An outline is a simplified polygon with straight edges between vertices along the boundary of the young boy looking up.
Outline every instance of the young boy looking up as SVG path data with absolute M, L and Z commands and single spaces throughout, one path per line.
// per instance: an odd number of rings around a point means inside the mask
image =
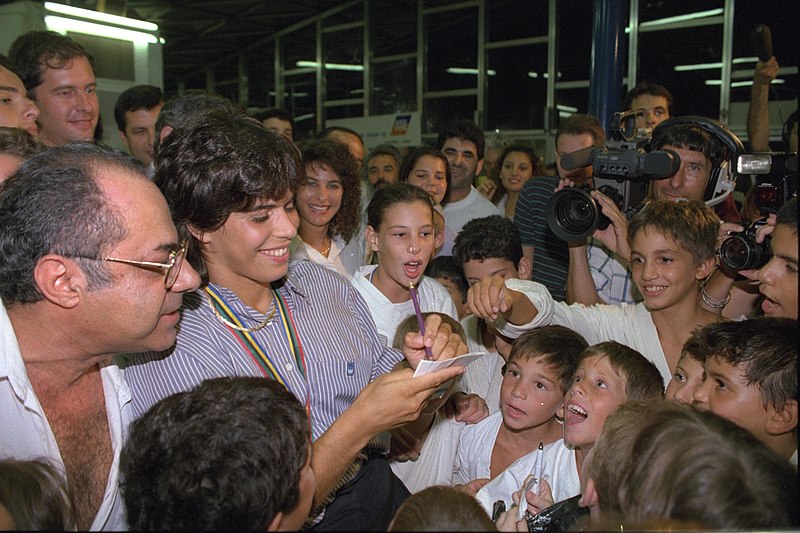
M 546 449 L 543 487 L 536 492 L 545 499 L 551 491 L 552 503 L 578 495 L 585 480 L 579 478 L 585 457 L 592 449 L 608 416 L 619 406 L 629 400 L 663 399 L 663 383 L 656 367 L 635 350 L 616 342 L 610 341 L 588 347 L 578 356 L 578 365 L 564 399 L 563 438 L 552 445 L 553 451 Z M 508 509 L 512 503 L 511 494 L 518 489 L 528 475 L 535 472 L 536 451 L 517 461 L 498 477 L 487 484 L 478 492 L 477 499 L 489 510 L 496 499 L 503 499 Z M 526 495 L 529 502 L 540 509 L 547 507 L 544 501 Z
M 525 295 L 519 291 L 525 286 L 524 280 L 529 278 L 531 270 L 530 260 L 524 256 L 519 232 L 513 222 L 499 215 L 470 220 L 454 240 L 453 253 L 456 262 L 461 265 L 468 285 L 472 286 L 484 279 L 494 277 L 501 282 L 506 282 L 507 292 L 512 303 L 506 311 L 509 316 L 515 312 L 513 302 L 519 302 L 516 310 L 521 310 L 526 318 L 531 309 L 531 304 Z M 502 376 L 501 369 L 505 363 L 510 347 L 510 339 L 498 334 L 498 329 L 503 329 L 503 320 L 491 323 L 474 314 L 462 319 L 470 352 L 486 352 L 487 354 L 469 366 L 462 380 L 466 389 L 484 398 L 492 414 L 499 409 L 499 393 Z M 512 339 L 518 337 L 521 332 L 513 329 L 514 321 L 510 320 L 512 328 L 503 331 Z
M 706 382 L 693 394 L 699 409 L 710 411 L 734 422 L 748 431 L 797 468 L 797 440 L 798 400 L 797 355 L 798 324 L 796 320 L 769 317 L 735 322 L 726 322 L 705 326 L 699 333 L 699 341 L 709 355 L 705 362 Z
M 591 343 L 616 340 L 640 352 L 659 369 L 664 382 L 669 381 L 676 366 L 684 343 L 695 328 L 719 320 L 718 316 L 702 308 L 699 297 L 701 281 L 713 270 L 719 221 L 711 208 L 694 199 L 679 202 L 653 201 L 632 218 L 628 226 L 628 236 L 632 252 L 632 276 L 645 301 L 637 304 L 603 305 L 588 306 L 555 302 L 542 284 L 530 282 L 527 292 L 533 311 L 525 318 L 513 292 L 508 290 L 500 277 L 485 278 L 471 287 L 468 296 L 470 310 L 477 316 L 494 320 L 502 315 L 522 329 L 551 324 L 562 324 L 580 333 Z
M 583 460 L 594 444 L 609 414 L 620 405 L 629 400 L 663 399 L 664 384 L 656 367 L 637 351 L 617 342 L 611 341 L 594 345 L 583 352 L 571 386 L 564 399 L 564 442 L 576 449 L 576 459 L 578 471 L 580 472 Z
M 550 326 L 526 333 L 517 339 L 513 345 L 502 381 L 500 396 L 501 410 L 479 423 L 465 428 L 461 435 L 453 482 L 467 483 L 473 480 L 496 477 L 518 459 L 538 449 L 539 443 L 543 442 L 548 474 L 551 479 L 556 475 L 555 466 L 562 463 L 558 454 L 569 453 L 560 443 L 562 426 L 556 416 L 562 405 L 565 391 L 575 370 L 578 356 L 588 345 L 579 334 L 561 326 Z M 555 493 L 578 491 L 576 478 L 570 484 L 567 480 L 564 487 L 554 486 Z

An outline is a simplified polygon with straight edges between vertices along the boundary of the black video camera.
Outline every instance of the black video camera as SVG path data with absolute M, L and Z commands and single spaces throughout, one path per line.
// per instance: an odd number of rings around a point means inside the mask
M 737 170 L 739 174 L 756 174 L 755 182 L 750 193 L 754 204 L 763 217 L 776 212 L 785 203 L 797 194 L 798 175 L 797 170 L 797 153 L 760 153 L 739 156 L 737 163 Z
M 765 220 L 755 222 L 744 231 L 732 235 L 723 240 L 717 252 L 722 264 L 735 271 L 757 269 L 765 265 L 772 256 L 770 245 L 771 237 L 767 236 L 762 243 L 756 242 L 756 234 L 759 228 L 765 225 Z
M 599 149 L 594 147 L 563 155 L 560 162 L 563 169 L 570 170 L 591 165 L 594 188 L 612 199 L 626 216 L 631 217 L 643 203 L 646 197 L 649 178 L 662 178 L 674 175 L 680 167 L 680 158 L 675 152 L 668 150 L 650 150 L 651 130 L 637 127 L 637 123 L 643 123 L 643 110 L 614 113 L 610 127 L 612 139 Z M 547 207 L 547 222 L 554 235 L 565 241 L 586 239 L 598 229 L 606 229 L 610 223 L 589 193 L 592 189 L 588 187 L 564 188 L 552 195 Z

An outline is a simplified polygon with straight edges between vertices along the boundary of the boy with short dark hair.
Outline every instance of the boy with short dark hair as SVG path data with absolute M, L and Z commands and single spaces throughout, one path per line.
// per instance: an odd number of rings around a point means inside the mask
M 509 315 L 514 312 L 514 304 L 523 311 L 529 311 L 530 302 L 524 292 L 525 281 L 530 275 L 530 261 L 523 256 L 519 231 L 510 220 L 498 215 L 470 220 L 454 240 L 453 256 L 462 268 L 469 287 L 488 277 L 495 276 L 504 282 L 508 293 L 513 300 L 511 305 L 505 310 Z M 517 328 L 508 321 L 498 321 L 491 323 L 472 314 L 462 320 L 470 352 L 483 352 L 487 354 L 469 366 L 463 378 L 465 389 L 477 394 L 485 399 L 491 414 L 499 410 L 499 392 L 502 379 L 501 369 L 505 363 L 512 340 L 525 331 Z
M 750 432 L 797 468 L 797 446 L 798 392 L 796 340 L 800 337 L 797 320 L 767 317 L 736 322 L 722 322 L 704 327 L 698 333 L 700 343 L 709 355 L 705 362 L 706 382 L 693 394 L 699 409 L 713 412 L 732 421 Z
M 134 422 L 120 459 L 123 480 L 122 490 L 130 527 L 134 530 L 202 530 L 213 529 L 266 530 L 295 530 L 302 526 L 311 508 L 316 482 L 310 465 L 311 451 L 308 420 L 302 404 L 278 382 L 258 377 L 236 377 L 207 380 L 190 391 L 177 393 L 160 401 Z
M 527 332 L 514 342 L 504 373 L 500 393 L 500 411 L 480 422 L 463 430 L 459 447 L 454 482 L 465 483 L 478 479 L 493 479 L 502 473 L 517 460 L 537 451 L 541 442 L 548 477 L 554 481 L 553 492 L 560 498 L 571 496 L 579 490 L 577 471 L 570 465 L 567 456 L 572 453 L 561 444 L 562 428 L 557 416 L 577 365 L 578 357 L 588 345 L 580 335 L 562 326 L 555 325 Z
M 618 407 L 628 400 L 663 399 L 663 383 L 656 367 L 637 351 L 614 341 L 608 341 L 588 347 L 579 356 L 578 365 L 564 399 L 563 439 L 553 445 L 560 448 L 555 455 L 555 476 L 551 472 L 552 467 L 544 469 L 542 486 L 535 491 L 546 500 L 552 498 L 552 502 L 536 501 L 546 507 L 546 503 L 554 503 L 578 495 L 585 480 L 579 478 L 585 457 L 592 449 L 609 415 Z M 516 461 L 501 476 L 484 486 L 478 493 L 477 498 L 488 510 L 496 499 L 504 499 L 508 508 L 511 503 L 511 493 L 519 488 L 529 474 L 535 474 L 536 451 Z

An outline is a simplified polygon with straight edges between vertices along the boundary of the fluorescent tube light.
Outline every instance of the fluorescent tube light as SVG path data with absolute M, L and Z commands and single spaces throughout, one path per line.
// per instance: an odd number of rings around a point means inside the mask
M 45 23 L 48 29 L 63 33 L 70 31 L 138 43 L 158 43 L 158 37 L 152 34 L 125 29 L 73 19 L 55 16 L 45 16 Z
M 145 21 L 89 10 L 51 2 L 45 2 L 44 6 L 47 11 L 102 22 L 153 32 L 158 31 L 159 28 L 157 24 Z
M 356 71 L 363 71 L 364 69 L 363 65 L 342 64 L 334 63 L 325 63 L 324 68 L 328 70 Z M 296 67 L 306 67 L 317 68 L 320 64 L 314 61 L 309 61 L 301 60 L 296 62 Z
M 459 74 L 478 75 L 479 72 L 478 69 L 472 68 L 452 67 L 446 69 L 447 73 L 455 74 Z M 496 75 L 496 71 L 490 69 L 486 71 L 487 75 L 492 76 Z
M 694 20 L 713 16 L 722 15 L 724 11 L 723 7 L 715 9 L 670 17 L 644 22 L 639 24 L 639 29 L 644 28 Z

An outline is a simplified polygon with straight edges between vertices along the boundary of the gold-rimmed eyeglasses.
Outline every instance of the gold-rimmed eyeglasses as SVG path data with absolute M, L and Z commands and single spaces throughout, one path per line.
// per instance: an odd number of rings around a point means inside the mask
M 164 284 L 166 289 L 171 289 L 178 277 L 187 252 L 188 239 L 181 241 L 180 248 L 170 251 L 168 261 L 164 263 L 134 260 L 111 257 L 91 258 L 87 257 L 83 257 L 84 259 L 97 260 L 127 264 L 144 268 L 157 268 L 162 270 L 164 274 Z

